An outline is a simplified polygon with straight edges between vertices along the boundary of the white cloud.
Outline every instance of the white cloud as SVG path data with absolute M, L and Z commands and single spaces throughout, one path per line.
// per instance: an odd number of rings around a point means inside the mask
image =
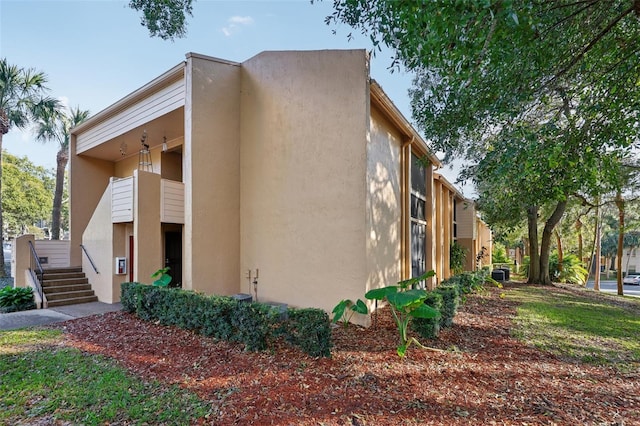
M 242 26 L 248 26 L 254 24 L 254 19 L 249 16 L 231 16 L 227 21 L 227 25 L 222 28 L 221 30 L 225 36 L 229 37 L 240 30 Z

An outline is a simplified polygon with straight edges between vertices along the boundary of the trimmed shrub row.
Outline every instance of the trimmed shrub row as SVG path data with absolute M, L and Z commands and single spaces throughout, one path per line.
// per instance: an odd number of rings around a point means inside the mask
M 437 338 L 440 329 L 447 327 L 451 327 L 459 305 L 463 300 L 465 295 L 479 290 L 482 288 L 488 273 L 486 270 L 471 272 L 465 272 L 443 281 L 440 285 L 430 292 L 426 304 L 439 310 L 441 315 L 439 319 L 431 319 L 413 318 L 411 326 L 414 331 L 424 338 L 432 339 Z
M 278 338 L 282 336 L 289 343 L 299 347 L 309 355 L 330 357 L 331 337 L 329 317 L 322 309 L 288 309 L 286 319 L 281 320 L 281 310 L 265 304 L 241 302 L 230 297 L 205 295 L 190 291 L 146 285 L 137 283 L 122 283 L 121 301 L 124 310 L 135 314 L 143 320 L 153 320 L 165 325 L 173 325 L 181 328 L 195 331 L 203 335 L 226 341 L 244 343 L 246 351 L 264 350 Z

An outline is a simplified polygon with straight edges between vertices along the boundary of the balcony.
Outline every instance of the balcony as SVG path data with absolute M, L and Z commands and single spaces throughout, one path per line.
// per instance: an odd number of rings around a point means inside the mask
M 159 208 L 161 222 L 165 223 L 184 224 L 184 183 L 165 179 L 158 179 L 159 183 L 159 189 L 152 180 L 146 179 L 139 179 L 139 176 L 135 175 L 127 178 L 111 178 L 111 219 L 112 223 L 125 223 L 134 221 L 135 213 L 135 206 L 139 204 L 136 199 L 137 194 L 141 192 L 148 193 L 159 191 Z

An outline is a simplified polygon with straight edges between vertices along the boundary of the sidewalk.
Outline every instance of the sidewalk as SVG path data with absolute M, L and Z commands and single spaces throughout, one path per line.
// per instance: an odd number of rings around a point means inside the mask
M 101 302 L 92 302 L 81 304 L 64 306 L 46 309 L 39 309 L 17 312 L 0 314 L 0 330 L 10 330 L 33 326 L 45 325 L 93 315 L 122 310 L 122 303 L 109 304 Z

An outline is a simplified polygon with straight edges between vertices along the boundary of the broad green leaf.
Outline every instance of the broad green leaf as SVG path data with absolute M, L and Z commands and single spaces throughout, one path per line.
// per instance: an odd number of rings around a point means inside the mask
M 348 300 L 343 300 L 337 304 L 334 308 L 332 312 L 334 315 L 332 321 L 334 323 L 338 321 L 343 317 L 345 309 L 346 309 Z
M 394 293 L 387 296 L 387 300 L 397 309 L 402 310 L 412 305 L 423 301 L 427 296 L 426 291 L 418 289 L 413 289 L 407 291 Z
M 372 300 L 382 300 L 392 294 L 396 293 L 398 290 L 397 286 L 388 286 L 383 288 L 374 289 L 369 291 L 365 294 L 365 298 Z
M 366 315 L 367 313 L 368 315 L 368 308 L 366 304 L 360 299 L 359 298 L 354 306 L 353 304 L 350 308 L 354 311 L 358 313 Z

